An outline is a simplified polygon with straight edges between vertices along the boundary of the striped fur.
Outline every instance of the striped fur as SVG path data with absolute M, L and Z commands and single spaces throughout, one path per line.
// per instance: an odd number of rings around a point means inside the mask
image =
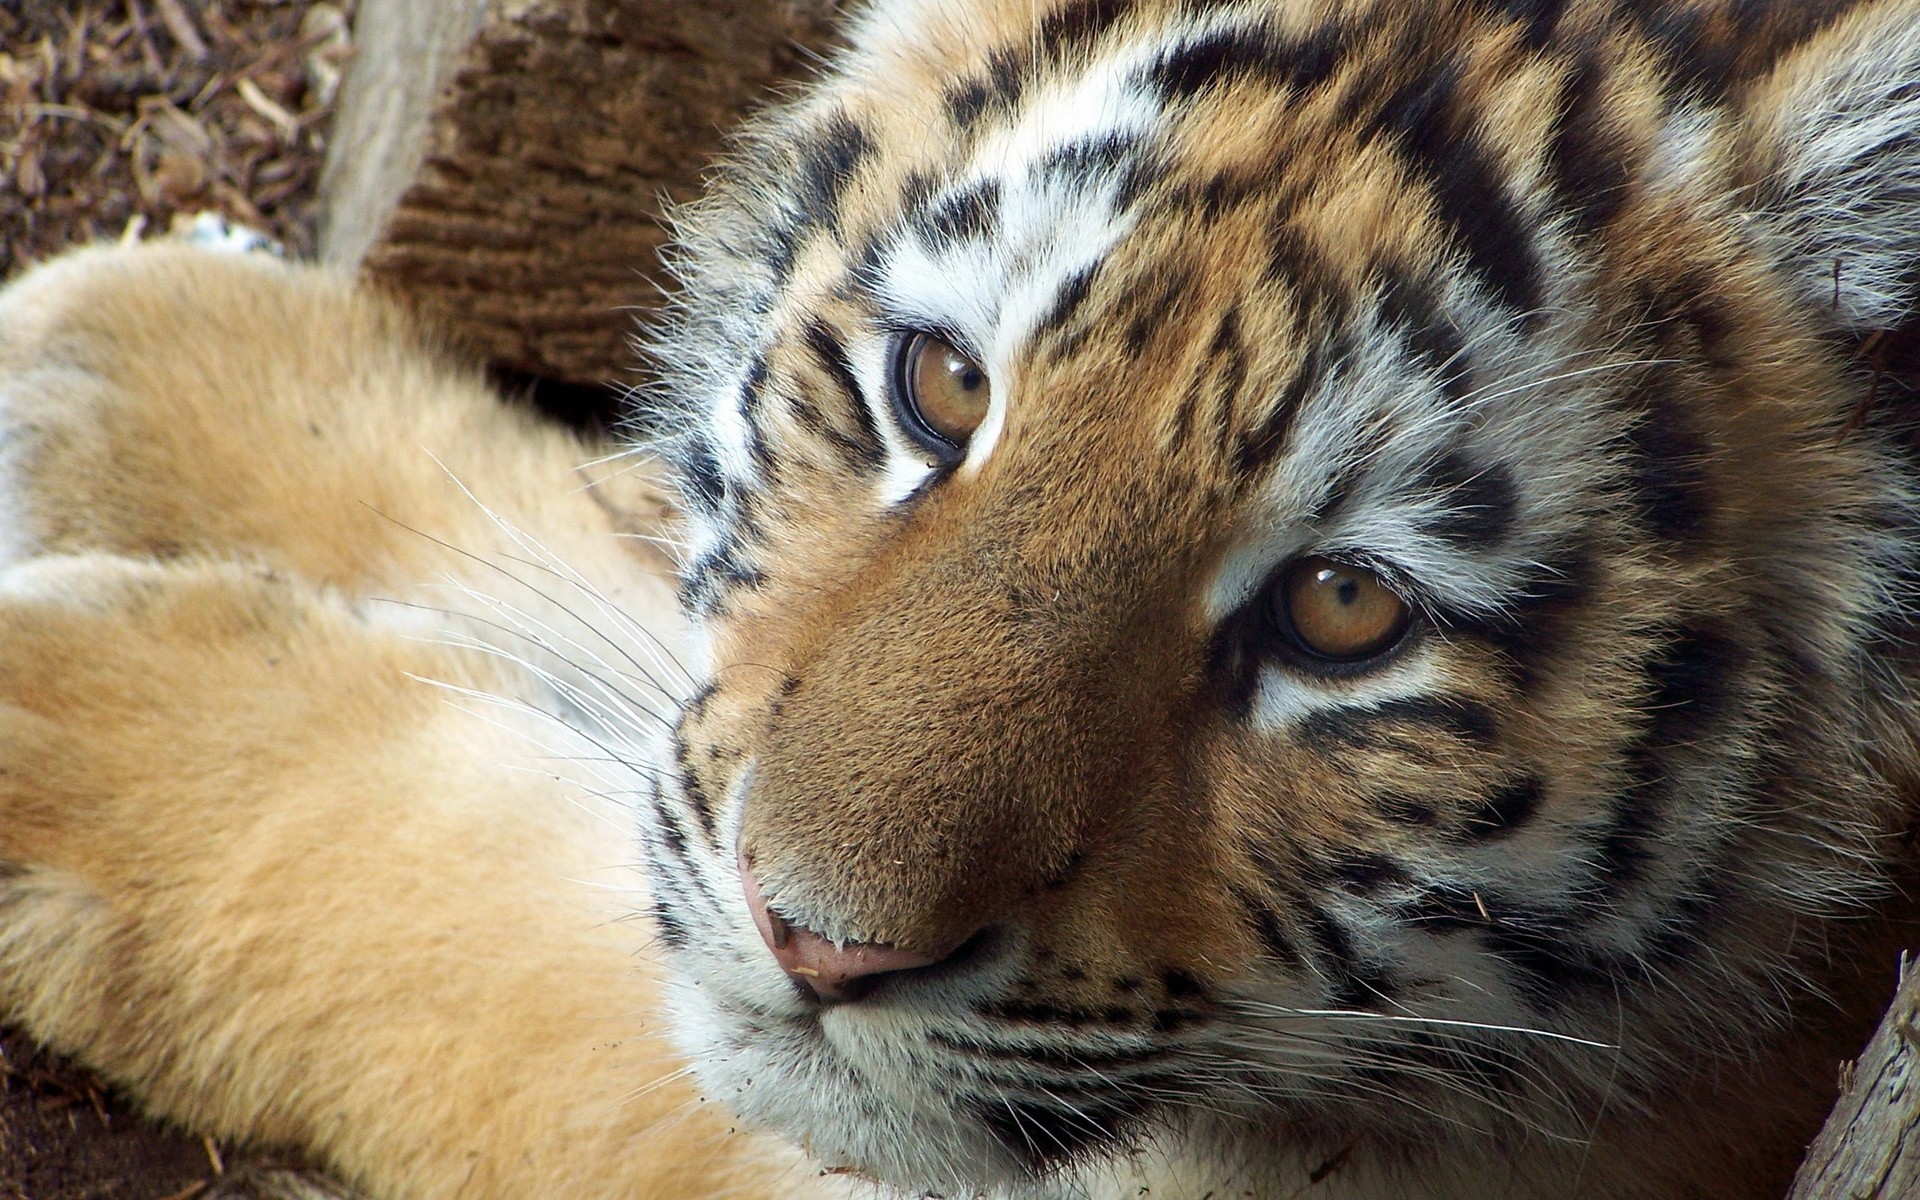
M 679 952 L 681 1036 L 713 1093 L 839 1164 L 915 1189 L 1079 1196 L 1138 1177 L 1179 1194 L 1395 1196 L 1776 1195 L 1872 1005 L 1860 980 L 1887 971 L 1916 763 L 1910 687 L 1916 573 L 1914 412 L 1891 360 L 1920 288 L 1920 3 L 883 0 L 852 16 L 848 43 L 814 87 L 758 122 L 682 226 L 679 310 L 654 341 L 665 375 L 658 421 L 692 525 L 682 595 L 702 624 L 707 687 L 685 711 L 649 824 L 662 927 Z M 1417 610 L 1409 639 L 1384 660 L 1337 672 L 1291 657 L 1262 613 L 1276 571 L 1310 553 L 1374 568 Z M 820 1011 L 797 997 L 758 941 L 739 889 L 743 852 L 781 912 L 819 932 L 960 957 L 872 1003 Z M 887 403 L 889 349 L 905 330 L 936 333 L 981 362 L 996 405 L 956 463 L 920 450 Z

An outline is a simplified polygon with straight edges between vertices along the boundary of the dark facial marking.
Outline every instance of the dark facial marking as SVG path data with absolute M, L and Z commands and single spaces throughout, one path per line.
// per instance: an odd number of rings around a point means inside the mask
M 692 943 L 690 932 L 664 896 L 656 894 L 651 903 L 651 915 L 662 943 L 674 950 L 684 950 Z
M 1300 952 L 1283 926 L 1277 914 L 1265 899 L 1241 889 L 1234 889 L 1235 899 L 1269 957 L 1284 967 L 1297 968 L 1304 962 Z
M 1459 65 L 1445 62 L 1421 73 L 1392 91 L 1367 123 L 1373 133 L 1391 139 L 1414 169 L 1429 182 L 1437 214 L 1452 228 L 1467 257 L 1469 267 L 1501 302 L 1522 316 L 1531 317 L 1540 307 L 1542 283 L 1539 263 L 1526 220 L 1522 218 L 1492 160 L 1455 108 L 1460 81 Z
M 1537 50 L 1547 45 L 1566 5 L 1567 0 L 1492 0 L 1491 9 L 1524 25 L 1523 40 L 1529 48 Z
M 1518 501 L 1511 473 L 1504 465 L 1477 466 L 1461 452 L 1451 451 L 1430 465 L 1423 481 L 1429 490 L 1439 494 L 1448 511 L 1426 525 L 1427 531 L 1464 551 L 1485 553 L 1498 549 L 1509 537 L 1517 518 Z
M 1433 614 L 1440 625 L 1450 633 L 1477 637 L 1498 650 L 1514 669 L 1516 685 L 1528 692 L 1539 682 L 1541 666 L 1557 661 L 1567 630 L 1573 626 L 1593 593 L 1598 569 L 1591 549 L 1578 545 L 1557 556 L 1548 556 L 1540 572 L 1509 601 L 1508 611 L 1492 619 L 1476 614 L 1437 612 Z
M 1656 370 L 1641 391 L 1639 413 L 1627 436 L 1631 458 L 1629 484 L 1631 495 L 1649 532 L 1665 541 L 1686 543 L 1706 533 L 1714 511 L 1709 467 L 1710 444 L 1669 392 L 1673 384 Z
M 884 449 L 871 413 L 844 346 L 825 324 L 815 321 L 808 326 L 805 337 L 808 347 L 839 388 L 855 426 L 855 432 L 831 431 L 829 438 L 854 467 L 877 468 L 884 460 Z
M 985 1098 L 975 1106 L 976 1117 L 990 1133 L 1035 1176 L 1045 1175 L 1064 1164 L 1120 1141 L 1128 1128 L 1144 1113 L 1147 1103 L 1143 1098 L 1105 1094 L 1094 1096 L 1078 1094 L 1055 1103 L 1021 1099 Z
M 937 243 L 948 245 L 979 238 L 990 232 L 997 222 L 1001 200 L 1001 189 L 997 180 L 987 180 L 943 199 L 930 210 L 921 210 L 915 223 L 929 238 Z
M 1345 890 L 1361 895 L 1370 894 L 1385 886 L 1404 883 L 1407 877 L 1400 865 L 1383 855 L 1355 851 L 1338 859 L 1331 868 L 1331 874 L 1335 882 Z
M 1178 46 L 1146 70 L 1143 81 L 1170 102 L 1187 100 L 1210 88 L 1246 79 L 1299 92 L 1309 91 L 1325 82 L 1336 71 L 1346 52 L 1347 30 L 1331 23 L 1298 40 L 1282 41 L 1262 26 L 1220 29 Z
M 1309 911 L 1308 928 L 1317 952 L 1316 957 L 1331 986 L 1327 1002 L 1335 1008 L 1370 1010 L 1391 999 L 1394 990 L 1383 966 L 1366 959 L 1357 952 L 1344 928 L 1329 915 L 1317 909 Z
M 1649 722 L 1644 741 L 1657 754 L 1693 745 L 1712 733 L 1714 722 L 1730 708 L 1737 680 L 1749 658 L 1743 646 L 1709 623 L 1683 627 L 1647 661 L 1646 672 L 1650 685 L 1646 706 Z
M 1055 8 L 1042 19 L 1039 42 L 1057 57 L 1088 49 L 1133 8 L 1133 0 L 1072 0 Z
M 1122 169 L 1139 145 L 1136 138 L 1120 134 L 1108 134 L 1103 136 L 1071 142 L 1053 149 L 1038 163 L 1038 170 L 1062 179 L 1069 183 L 1085 186 L 1109 179 Z
M 1441 392 L 1456 402 L 1464 400 L 1473 390 L 1472 362 L 1466 350 L 1464 335 L 1442 306 L 1437 285 L 1407 269 L 1379 267 L 1386 281 L 1379 296 L 1382 320 L 1406 339 L 1409 350 L 1422 367 L 1437 378 Z
M 1509 977 L 1519 993 L 1536 1011 L 1551 1012 L 1583 994 L 1607 988 L 1620 964 L 1600 959 L 1574 942 L 1565 926 L 1556 919 L 1523 914 L 1484 928 L 1479 934 L 1483 947 L 1507 965 Z
M 1309 393 L 1321 382 L 1325 361 L 1323 349 L 1317 345 L 1311 349 L 1270 409 L 1240 439 L 1234 451 L 1234 465 L 1236 476 L 1244 486 L 1250 486 L 1260 478 L 1285 447 L 1294 420 Z
M 1079 269 L 1062 284 L 1049 311 L 1035 327 L 1034 336 L 1038 338 L 1049 336 L 1062 330 L 1073 318 L 1090 294 L 1099 266 L 1097 262 Z
M 1542 782 L 1537 776 L 1528 775 L 1517 781 L 1503 786 L 1486 795 L 1467 818 L 1466 833 L 1470 839 L 1482 841 L 1494 839 L 1512 833 L 1527 823 L 1537 812 L 1545 791 Z
M 1619 132 L 1608 128 L 1603 83 L 1607 73 L 1595 54 L 1589 51 L 1580 54 L 1562 89 L 1559 121 L 1550 147 L 1548 163 L 1561 204 L 1572 214 L 1577 230 L 1591 237 L 1609 225 L 1631 195 L 1632 173 L 1629 164 L 1630 151 Z
M 1421 731 L 1448 736 L 1477 746 L 1491 747 L 1495 740 L 1495 723 L 1492 713 L 1482 704 L 1456 697 L 1428 696 L 1390 700 L 1374 706 L 1343 708 L 1315 713 L 1303 718 L 1296 727 L 1301 740 L 1309 744 L 1324 743 L 1364 749 L 1375 748 L 1395 735 Z
M 865 130 L 845 114 L 837 114 L 802 148 L 800 159 L 799 209 L 811 222 L 827 228 L 837 228 L 839 204 L 843 193 L 864 159 L 872 152 L 872 142 Z

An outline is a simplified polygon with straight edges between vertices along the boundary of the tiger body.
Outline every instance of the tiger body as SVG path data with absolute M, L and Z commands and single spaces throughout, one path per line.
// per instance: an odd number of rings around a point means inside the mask
M 383 1195 L 812 1195 L 843 1189 L 951 1196 L 1724 1197 L 1779 1195 L 1876 1012 L 1913 919 L 1900 898 L 1915 807 L 1916 420 L 1897 359 L 1920 292 L 1920 4 L 1240 3 L 1199 0 L 886 0 L 851 14 L 846 46 L 801 97 L 762 116 L 680 224 L 676 310 L 658 331 L 650 442 L 678 502 L 680 619 L 639 564 L 580 541 L 587 517 L 523 501 L 534 540 L 585 558 L 593 595 L 641 594 L 584 617 L 565 605 L 525 632 L 549 654 L 471 682 L 565 717 L 633 794 L 656 961 L 632 992 L 527 937 L 501 944 L 528 983 L 671 1025 L 706 1098 L 810 1151 L 820 1176 L 753 1138 L 617 1099 L 645 1083 L 619 1055 L 567 1062 L 574 1098 L 530 1092 L 631 1153 L 570 1155 L 568 1186 L 502 1115 L 429 1102 L 467 1080 L 512 1098 L 513 1057 L 448 1066 L 326 1124 L 247 1125 L 247 1077 L 209 1076 L 161 1035 L 109 1053 L 41 959 L 0 950 L 0 1003 L 189 1121 L 310 1145 Z M 26 538 L 16 572 L 80 550 L 149 557 L 167 543 L 263 560 L 315 589 L 374 596 L 411 578 L 399 525 L 305 559 L 282 553 L 293 528 L 121 537 L 104 492 L 56 487 L 79 468 L 13 472 L 19 509 L 104 513 L 83 536 Z M 461 467 L 474 495 L 542 496 L 554 469 L 549 451 Z M 592 1022 L 509 1004 L 485 1041 L 562 1045 Z M 457 489 L 405 521 L 456 545 L 496 538 Z M 580 666 L 665 642 L 681 655 L 642 690 Z M 593 908 L 518 878 L 497 900 L 534 926 Z M 375 997 L 343 1010 L 403 1044 L 422 1017 Z M 399 423 L 398 368 L 364 388 L 355 420 Z M 381 870 L 360 862 L 302 886 L 384 895 Z M 225 919 L 293 937 L 312 916 L 270 906 Z M 0 837 L 0 859 L 31 867 L 68 842 Z M 252 432 L 251 454 L 304 454 L 292 423 Z M 60 337 L 17 338 L 7 371 L 55 356 Z M 406 957 L 386 948 L 336 949 L 341 974 Z M 202 880 L 243 851 L 219 838 L 181 877 Z M 550 801 L 490 820 L 548 828 Z M 1356 642 L 1327 642 L 1370 612 L 1390 618 Z M 279 1052 L 324 1081 L 330 1051 Z M 226 356 L 277 356 L 271 339 L 236 339 Z M 487 853 L 446 846 L 446 861 L 484 874 Z M 577 832 L 569 873 L 606 849 Z M 625 708 L 674 704 L 659 732 Z

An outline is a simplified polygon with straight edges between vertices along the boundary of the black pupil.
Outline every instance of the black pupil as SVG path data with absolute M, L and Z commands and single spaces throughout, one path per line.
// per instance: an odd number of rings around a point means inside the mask
M 1337 600 L 1344 606 L 1353 604 L 1357 600 L 1359 588 L 1357 579 L 1350 577 L 1340 578 L 1336 589 Z
M 984 382 L 984 374 L 980 369 L 968 360 L 952 355 L 948 362 L 948 369 L 951 376 L 963 390 L 970 392 L 980 387 Z

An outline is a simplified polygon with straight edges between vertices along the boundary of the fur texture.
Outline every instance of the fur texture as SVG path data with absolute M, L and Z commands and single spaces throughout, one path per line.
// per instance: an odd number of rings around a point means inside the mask
M 9 551 L 0 732 L 0 1007 L 197 1128 L 306 1145 L 383 1196 L 940 1194 L 947 1197 L 1730 1198 L 1779 1195 L 1909 942 L 1915 784 L 1916 414 L 1901 366 L 1920 287 L 1920 2 L 1616 3 L 881 0 L 852 14 L 847 45 L 814 86 L 760 118 L 680 226 L 678 311 L 656 334 L 650 441 L 678 498 L 679 618 L 644 541 L 669 518 L 641 467 L 582 492 L 571 467 L 593 451 L 497 409 L 381 305 L 302 270 L 177 250 L 94 251 L 31 274 L 0 297 Z M 1284 607 L 1294 565 L 1324 558 L 1382 581 L 1410 615 L 1391 647 L 1346 661 L 1313 654 Z M 783 920 L 835 942 L 881 942 L 936 961 L 828 1007 L 783 972 L 754 925 L 742 863 Z M 961 444 L 930 440 L 914 418 L 899 355 L 926 336 L 955 347 L 992 380 L 992 407 Z M 812 1167 L 700 1105 L 678 1062 L 725 1111 L 809 1149 Z

